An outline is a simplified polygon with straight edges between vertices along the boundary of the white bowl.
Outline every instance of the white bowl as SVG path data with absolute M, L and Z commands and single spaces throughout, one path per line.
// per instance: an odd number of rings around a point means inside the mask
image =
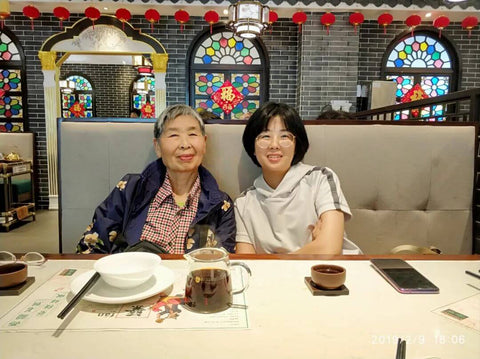
M 155 268 L 161 263 L 161 259 L 157 254 L 142 252 L 128 252 L 124 253 L 114 254 L 103 257 L 95 262 L 94 268 L 101 276 L 106 283 L 114 287 L 121 288 L 132 288 L 140 285 L 148 280 L 153 275 Z

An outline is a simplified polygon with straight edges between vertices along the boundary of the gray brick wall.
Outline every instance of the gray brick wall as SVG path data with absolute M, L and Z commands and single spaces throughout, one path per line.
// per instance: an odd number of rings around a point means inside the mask
M 130 86 L 137 75 L 137 71 L 132 66 L 122 65 L 94 64 L 64 64 L 61 69 L 61 79 L 65 78 L 66 74 L 70 75 L 74 73 L 86 75 L 89 78 L 95 91 L 95 105 L 97 117 L 129 117 L 130 109 Z
M 307 13 L 308 18 L 302 29 L 301 38 L 301 48 L 299 52 L 299 81 L 297 102 L 302 118 L 307 119 L 315 119 L 325 106 L 329 104 L 331 100 L 343 100 L 351 102 L 354 110 L 356 99 L 356 92 L 359 40 L 359 32 L 355 33 L 353 26 L 343 24 L 348 24 L 348 13 L 336 13 L 336 25 L 332 26 L 329 36 L 320 22 L 320 17 L 318 13 Z
M 346 100 L 355 103 L 357 81 L 379 80 L 382 56 L 389 43 L 407 27 L 401 22 L 396 22 L 387 28 L 387 35 L 383 35 L 383 29 L 374 21 L 366 21 L 355 35 L 346 13 L 336 13 L 336 22 L 328 35 L 320 23 L 320 13 L 307 13 L 309 18 L 300 35 L 296 24 L 289 18 L 279 19 L 274 25 L 272 33 L 265 34 L 262 38 L 270 58 L 270 100 L 285 102 L 297 108 L 304 119 L 314 119 L 325 105 L 335 99 Z M 29 20 L 19 13 L 15 13 L 6 20 L 5 24 L 18 38 L 25 52 L 28 90 L 28 118 L 26 129 L 36 134 L 36 166 L 37 204 L 40 208 L 48 208 L 48 193 L 43 81 L 38 51 L 45 40 L 60 31 L 58 20 L 46 13 L 35 21 L 35 31 L 31 30 Z M 198 33 L 208 28 L 202 17 L 192 17 L 182 33 L 172 16 L 162 16 L 159 23 L 155 24 L 153 33 L 150 32 L 150 24 L 141 16 L 133 16 L 130 22 L 133 26 L 158 39 L 164 46 L 169 56 L 169 61 L 166 79 L 167 91 L 167 104 L 186 103 L 186 57 L 189 46 Z M 445 36 L 452 40 L 458 51 L 462 69 L 459 89 L 480 88 L 480 31 L 476 28 L 469 39 L 466 30 L 461 29 L 460 24 L 454 23 L 444 30 Z M 83 17 L 83 14 L 72 14 L 70 20 L 64 22 L 64 26 L 70 26 L 76 21 Z M 128 104 L 128 100 L 122 99 L 123 103 Z M 112 112 L 104 116 L 113 116 Z M 127 110 L 122 109 L 122 115 Z

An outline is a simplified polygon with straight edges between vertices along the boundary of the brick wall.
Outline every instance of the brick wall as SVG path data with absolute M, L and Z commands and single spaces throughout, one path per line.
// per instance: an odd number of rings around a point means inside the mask
M 270 61 L 270 100 L 284 102 L 296 107 L 304 119 L 314 119 L 325 105 L 335 99 L 346 100 L 355 103 L 357 81 L 379 80 L 382 56 L 389 43 L 399 34 L 405 30 L 405 24 L 397 22 L 388 27 L 386 36 L 375 21 L 366 21 L 355 35 L 346 13 L 335 13 L 337 19 L 328 36 L 320 24 L 320 14 L 307 12 L 308 18 L 301 34 L 290 18 L 280 19 L 274 24 L 273 31 L 262 36 Z M 18 38 L 25 52 L 28 90 L 28 118 L 26 129 L 36 134 L 36 163 L 37 205 L 41 208 L 48 208 L 48 192 L 43 84 L 43 75 L 37 53 L 44 41 L 60 31 L 58 20 L 48 14 L 44 14 L 34 22 L 35 30 L 31 30 L 30 21 L 21 14 L 15 13 L 4 23 Z M 130 22 L 133 26 L 154 37 L 162 43 L 169 55 L 166 79 L 167 91 L 167 105 L 175 103 L 185 103 L 187 94 L 186 87 L 186 65 L 188 48 L 197 35 L 208 28 L 202 17 L 192 17 L 182 33 L 173 17 L 163 15 L 151 34 L 149 23 L 141 16 L 133 16 Z M 443 33 L 454 43 L 458 51 L 462 69 L 459 89 L 480 88 L 480 31 L 474 30 L 471 37 L 457 23 L 449 26 Z M 64 26 L 70 26 L 84 14 L 72 14 L 69 21 L 64 21 Z M 126 97 L 118 100 L 126 107 L 121 110 L 121 116 L 125 116 L 128 101 Z M 125 84 L 114 84 L 110 80 L 110 85 L 125 88 Z M 129 93 L 122 90 L 116 97 Z M 110 112 L 99 116 L 113 116 Z
M 305 119 L 315 119 L 325 106 L 329 104 L 331 100 L 344 100 L 352 103 L 353 111 L 356 103 L 356 93 L 359 40 L 359 34 L 355 33 L 353 27 L 341 25 L 332 27 L 329 36 L 319 21 L 319 13 L 307 13 L 308 18 L 302 29 L 301 38 L 301 47 L 299 53 L 299 81 L 297 102 L 301 117 Z M 348 13 L 335 13 L 336 21 L 340 24 L 348 23 Z
M 129 117 L 130 109 L 130 90 L 132 82 L 137 77 L 137 72 L 132 66 L 122 65 L 96 64 L 64 64 L 61 69 L 61 78 L 64 79 L 66 74 L 71 75 L 72 73 L 85 75 L 90 80 L 95 91 L 95 108 L 97 117 Z

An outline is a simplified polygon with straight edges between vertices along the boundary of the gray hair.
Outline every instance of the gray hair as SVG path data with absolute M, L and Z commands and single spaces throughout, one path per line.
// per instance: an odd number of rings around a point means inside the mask
M 203 121 L 199 113 L 190 107 L 184 104 L 176 104 L 168 107 L 163 111 L 157 119 L 154 126 L 154 137 L 158 139 L 161 135 L 164 129 L 165 124 L 170 121 L 173 120 L 179 116 L 185 115 L 186 116 L 190 116 L 196 119 L 199 123 L 202 134 L 205 135 L 205 126 Z

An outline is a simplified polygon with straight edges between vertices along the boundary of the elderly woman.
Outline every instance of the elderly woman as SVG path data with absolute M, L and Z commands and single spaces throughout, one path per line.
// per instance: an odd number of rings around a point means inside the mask
M 349 207 L 341 189 L 339 179 L 333 171 L 326 167 L 314 167 L 301 162 L 309 146 L 307 134 L 302 121 L 296 111 L 287 105 L 275 103 L 266 103 L 251 116 L 245 128 L 243 136 L 243 144 L 246 151 L 256 165 L 261 167 L 262 173 L 254 182 L 253 186 L 243 192 L 235 202 L 235 211 L 237 227 L 236 246 L 236 253 L 304 253 L 327 254 L 360 254 L 359 248 L 344 236 L 344 221 L 352 216 Z
M 154 148 L 159 158 L 148 166 L 141 174 L 129 174 L 123 177 L 107 198 L 95 210 L 93 222 L 86 230 L 77 247 L 78 253 L 113 253 L 128 250 L 143 250 L 164 253 L 184 253 L 200 247 L 223 247 L 230 252 L 234 252 L 235 240 L 235 221 L 232 202 L 228 195 L 220 190 L 213 176 L 201 165 L 206 149 L 206 139 L 204 123 L 196 111 L 185 105 L 173 105 L 162 112 L 154 126 Z

